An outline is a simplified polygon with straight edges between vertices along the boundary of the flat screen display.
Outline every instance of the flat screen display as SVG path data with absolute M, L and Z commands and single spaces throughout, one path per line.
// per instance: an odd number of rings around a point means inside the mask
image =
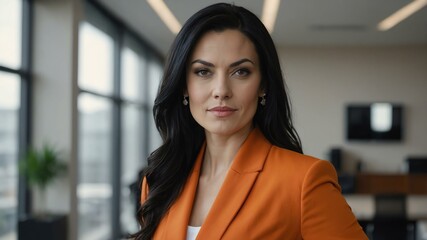
M 401 105 L 388 103 L 373 103 L 369 104 L 351 104 L 346 107 L 346 132 L 348 140 L 367 140 L 390 141 L 398 141 L 402 140 L 403 124 L 402 120 L 403 108 Z

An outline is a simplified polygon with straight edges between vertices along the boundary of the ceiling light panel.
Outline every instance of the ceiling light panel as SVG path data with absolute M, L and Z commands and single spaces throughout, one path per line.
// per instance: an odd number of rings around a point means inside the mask
M 393 14 L 382 21 L 378 24 L 378 29 L 381 31 L 386 31 L 390 29 L 413 14 L 421 9 L 427 5 L 427 0 L 414 0 Z
M 149 4 L 158 15 L 165 24 L 170 30 L 172 33 L 177 34 L 180 30 L 182 26 L 181 25 L 177 19 L 168 7 L 163 0 L 146 0 Z
M 278 11 L 280 4 L 280 0 L 264 0 L 264 4 L 263 8 L 262 15 L 261 19 L 264 24 L 269 32 L 272 33 L 274 29 L 275 22 L 277 17 Z

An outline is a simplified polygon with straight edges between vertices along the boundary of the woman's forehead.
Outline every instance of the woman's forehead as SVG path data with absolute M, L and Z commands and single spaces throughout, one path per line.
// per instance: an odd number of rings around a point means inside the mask
M 233 30 L 229 29 L 222 31 L 210 31 L 204 34 L 199 40 L 196 44 L 190 57 L 189 62 L 191 62 L 197 59 L 201 58 L 205 60 L 221 58 L 221 59 L 228 58 L 231 60 L 240 58 L 244 57 L 250 59 L 255 62 L 257 62 L 258 58 L 256 50 L 254 45 L 250 39 L 245 35 L 237 30 Z

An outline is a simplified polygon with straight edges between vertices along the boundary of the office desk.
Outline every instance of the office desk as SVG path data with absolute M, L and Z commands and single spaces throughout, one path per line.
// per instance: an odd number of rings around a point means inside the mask
M 394 194 L 418 195 L 427 195 L 427 174 L 392 174 L 370 173 L 360 173 L 356 175 L 356 188 L 355 193 L 360 194 Z

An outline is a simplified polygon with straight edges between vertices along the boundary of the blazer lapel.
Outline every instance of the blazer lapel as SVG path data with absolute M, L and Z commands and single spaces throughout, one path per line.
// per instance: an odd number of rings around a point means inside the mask
M 162 239 L 172 240 L 173 239 L 180 239 L 178 240 L 186 239 L 187 229 L 191 214 L 195 197 L 196 192 L 199 178 L 201 165 L 204 154 L 205 144 L 204 144 L 201 149 L 196 160 L 194 167 L 190 176 L 186 183 L 182 192 L 175 202 L 171 207 L 167 215 L 166 224 L 166 228 L 163 230 Z
M 260 130 L 255 128 L 250 134 L 239 150 L 236 156 L 220 190 L 196 239 L 220 239 L 245 201 L 259 173 L 262 169 L 266 158 L 271 147 L 271 145 L 264 137 Z

